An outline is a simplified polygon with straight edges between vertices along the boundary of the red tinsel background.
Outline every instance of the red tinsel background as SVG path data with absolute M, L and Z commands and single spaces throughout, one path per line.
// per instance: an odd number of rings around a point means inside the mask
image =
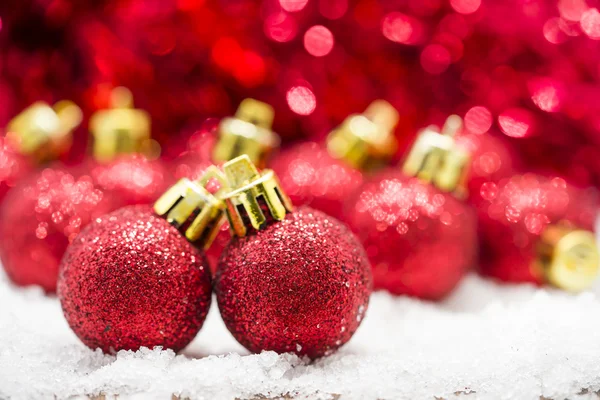
M 386 98 L 402 115 L 396 133 L 403 151 L 418 129 L 430 123 L 441 123 L 450 112 L 464 116 L 467 130 L 478 135 L 488 131 L 515 147 L 530 169 L 559 173 L 578 185 L 600 184 L 600 84 L 600 3 L 596 0 L 357 0 L 232 0 L 123 0 L 117 1 L 11 0 L 0 3 L 0 125 L 4 126 L 11 117 L 36 100 L 55 101 L 66 97 L 82 105 L 86 116 L 108 104 L 109 89 L 120 84 L 131 88 L 137 106 L 149 111 L 153 119 L 153 136 L 162 144 L 164 157 L 174 157 L 186 149 L 186 141 L 208 118 L 232 114 L 240 100 L 251 95 L 276 107 L 275 128 L 285 141 L 303 138 L 320 139 L 351 112 L 361 112 L 374 98 Z M 82 157 L 88 139 L 87 132 L 77 132 L 71 158 Z

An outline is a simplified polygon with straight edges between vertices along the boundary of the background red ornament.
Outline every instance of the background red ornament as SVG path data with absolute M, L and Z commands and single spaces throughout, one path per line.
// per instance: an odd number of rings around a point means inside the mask
M 543 276 L 532 266 L 537 257 L 536 249 L 542 233 L 548 226 L 562 223 L 574 228 L 593 231 L 597 215 L 598 199 L 595 190 L 584 190 L 576 189 L 561 178 L 548 178 L 532 174 L 523 174 L 504 179 L 497 183 L 492 182 L 486 183 L 482 195 L 484 201 L 478 209 L 481 238 L 481 251 L 480 268 L 483 274 L 505 281 L 543 283 Z
M 164 219 L 155 215 L 149 206 L 133 206 L 123 208 L 95 220 L 77 238 L 70 247 L 61 265 L 58 293 L 65 317 L 76 335 L 90 348 L 100 348 L 105 352 L 116 352 L 120 350 L 136 350 L 143 346 L 150 348 L 161 346 L 178 351 L 187 345 L 195 336 L 201 327 L 208 312 L 211 299 L 211 279 L 206 259 L 202 251 L 192 245 L 173 227 Z
M 75 173 L 60 166 L 44 169 L 22 181 L 8 193 L 0 208 L 0 259 L 5 270 L 12 281 L 20 285 L 39 285 L 47 291 L 53 293 L 56 289 L 59 263 L 68 245 L 89 222 L 122 205 L 119 198 L 110 195 L 95 183 L 90 176 Z
M 477 252 L 477 239 L 475 215 L 467 205 L 450 194 L 441 192 L 431 185 L 403 175 L 401 171 L 387 170 L 367 181 L 346 205 L 347 222 L 364 246 L 372 266 L 375 288 L 387 290 L 395 295 L 409 295 L 431 300 L 438 300 L 452 291 L 471 267 L 475 267 Z

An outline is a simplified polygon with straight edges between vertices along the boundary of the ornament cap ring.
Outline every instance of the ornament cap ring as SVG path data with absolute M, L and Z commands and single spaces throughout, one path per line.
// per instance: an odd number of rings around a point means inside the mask
M 595 237 L 591 231 L 572 229 L 556 226 L 550 226 L 543 232 L 541 242 L 538 247 L 539 262 L 547 281 L 555 286 L 569 291 L 576 292 L 583 290 L 591 286 L 598 274 L 600 262 L 600 256 Z

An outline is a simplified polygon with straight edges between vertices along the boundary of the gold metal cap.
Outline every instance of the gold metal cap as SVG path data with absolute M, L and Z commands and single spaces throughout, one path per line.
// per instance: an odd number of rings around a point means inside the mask
M 22 154 L 31 157 L 40 163 L 54 159 L 68 151 L 72 143 L 72 131 L 80 125 L 83 117 L 81 109 L 71 101 L 64 100 L 58 102 L 52 107 L 43 102 L 36 102 L 12 119 L 7 126 L 7 138 L 12 147 Z
M 577 292 L 590 287 L 593 283 L 599 271 L 600 257 L 595 237 L 592 232 L 563 226 L 550 225 L 543 232 L 537 246 L 537 253 L 538 257 L 534 265 L 543 275 L 547 282 L 557 287 L 568 291 Z
M 380 166 L 390 159 L 395 153 L 397 149 L 397 143 L 393 131 L 399 120 L 398 111 L 390 104 L 383 100 L 376 100 L 370 104 L 363 114 L 354 114 L 346 118 L 344 122 L 330 133 L 327 139 L 327 148 L 332 157 L 344 160 L 354 168 L 370 170 Z
M 210 166 L 197 181 L 193 182 L 186 178 L 182 179 L 163 194 L 154 205 L 154 210 L 159 216 L 163 216 L 184 235 L 189 242 L 208 249 L 218 233 L 223 222 L 225 205 L 218 197 L 218 193 L 226 190 L 226 181 L 220 170 L 214 166 Z M 211 179 L 217 179 L 222 187 L 216 195 L 211 193 L 205 188 Z
M 270 220 L 283 220 L 286 214 L 293 210 L 291 202 L 282 189 L 276 176 L 272 170 L 259 171 L 251 161 L 248 155 L 242 155 L 224 164 L 223 169 L 231 191 L 223 196 L 226 209 L 226 214 L 230 224 L 232 234 L 242 237 L 247 235 L 250 229 L 259 230 L 265 227 Z
M 234 117 L 224 118 L 219 125 L 218 130 L 219 139 L 213 151 L 213 160 L 218 163 L 227 161 L 244 154 L 248 155 L 252 162 L 263 168 L 268 158 L 274 150 L 279 147 L 280 139 L 278 135 L 271 130 L 274 117 L 274 110 L 270 105 L 253 99 L 247 98 L 241 102 Z
M 122 154 L 140 153 L 152 158 L 156 157 L 160 151 L 158 144 L 151 139 L 151 120 L 148 113 L 140 109 L 133 109 L 133 96 L 129 89 L 122 87 L 117 87 L 111 91 L 111 109 L 97 111 L 90 119 L 90 130 L 93 137 L 93 157 L 100 162 L 107 162 Z
M 441 131 L 437 126 L 429 126 L 420 132 L 405 161 L 402 168 L 405 175 L 419 178 L 435 186 L 445 192 L 453 192 L 460 197 L 466 196 L 465 183 L 471 158 L 469 153 L 457 146 L 454 137 L 462 128 L 462 119 L 457 115 L 451 115 L 447 119 Z

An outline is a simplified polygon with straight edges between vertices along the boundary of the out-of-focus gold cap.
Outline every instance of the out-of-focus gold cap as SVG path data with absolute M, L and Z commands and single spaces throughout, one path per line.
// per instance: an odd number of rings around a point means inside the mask
M 140 109 L 133 109 L 133 96 L 130 90 L 124 87 L 117 87 L 111 91 L 111 108 L 106 110 L 98 110 L 90 119 L 90 130 L 93 137 L 93 157 L 100 162 L 109 162 L 119 155 L 137 153 L 143 154 L 150 158 L 156 158 L 160 152 L 158 144 L 151 139 L 151 120 L 148 113 Z
M 242 155 L 224 164 L 223 169 L 231 191 L 223 196 L 226 209 L 226 214 L 230 224 L 232 234 L 242 237 L 248 234 L 250 229 L 259 230 L 266 226 L 269 218 L 280 221 L 284 219 L 286 214 L 293 210 L 291 202 L 282 189 L 276 176 L 272 170 L 259 171 L 251 161 L 248 155 Z
M 573 292 L 577 292 L 590 287 L 598 275 L 600 260 L 600 256 L 594 234 L 586 230 L 581 230 L 559 225 L 550 225 L 543 232 L 537 245 L 537 259 L 533 266 L 537 271 L 542 273 L 547 282 L 559 288 Z
M 327 150 L 333 157 L 344 160 L 354 168 L 370 170 L 380 166 L 393 157 L 397 149 L 397 142 L 393 132 L 399 120 L 399 113 L 389 102 L 382 100 L 376 100 L 370 104 L 363 114 L 354 114 L 346 118 L 342 124 L 331 132 L 327 139 Z
M 224 220 L 224 203 L 218 198 L 218 194 L 212 194 L 205 187 L 212 178 L 219 181 L 221 185 L 220 191 L 225 191 L 226 181 L 220 170 L 214 166 L 210 166 L 199 179 L 193 182 L 185 178 L 182 179 L 163 194 L 154 205 L 154 210 L 157 215 L 165 217 L 169 223 L 176 227 L 192 243 L 202 247 L 208 249 L 217 235 Z
M 462 119 L 457 115 L 451 115 L 447 119 L 441 131 L 435 126 L 429 126 L 420 132 L 405 161 L 402 168 L 404 173 L 408 176 L 415 177 L 432 184 L 444 192 L 453 192 L 460 197 L 467 196 L 465 184 L 471 157 L 469 153 L 457 146 L 454 137 L 462 128 Z
M 72 143 L 72 131 L 80 125 L 83 116 L 80 108 L 71 101 L 64 100 L 58 102 L 52 107 L 44 102 L 36 102 L 12 119 L 7 126 L 7 139 L 13 148 L 22 154 L 32 158 L 39 162 L 44 162 L 54 159 L 68 151 Z
M 253 99 L 247 98 L 241 102 L 234 117 L 224 118 L 219 125 L 218 130 L 219 137 L 213 152 L 213 160 L 219 163 L 227 161 L 244 154 L 248 155 L 251 161 L 262 168 L 273 151 L 279 147 L 280 139 L 278 135 L 271 130 L 274 117 L 274 110 L 270 105 Z

